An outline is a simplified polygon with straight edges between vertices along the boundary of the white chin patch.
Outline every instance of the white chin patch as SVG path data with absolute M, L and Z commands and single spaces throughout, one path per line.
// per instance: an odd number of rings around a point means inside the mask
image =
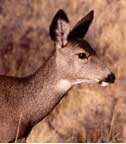
M 65 92 L 69 90 L 71 88 L 72 84 L 67 80 L 62 79 L 60 80 L 59 80 L 56 86 L 56 89 L 61 92 Z
M 101 86 L 105 87 L 109 85 L 109 83 L 103 81 L 101 84 Z

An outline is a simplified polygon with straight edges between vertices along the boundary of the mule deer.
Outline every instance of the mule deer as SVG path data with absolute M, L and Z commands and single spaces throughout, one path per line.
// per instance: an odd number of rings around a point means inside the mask
M 99 60 L 96 54 L 95 50 L 93 50 L 88 42 L 82 39 L 86 33 L 93 19 L 93 11 L 91 11 L 75 25 L 71 30 L 68 18 L 63 10 L 59 10 L 56 14 L 50 26 L 50 34 L 51 38 L 54 42 L 55 48 L 53 52 L 43 66 L 32 75 L 23 78 L 19 78 L 7 76 L 0 76 L 0 85 L 1 83 L 0 92 L 0 142 L 8 142 L 13 141 L 16 137 L 18 127 L 19 127 L 18 138 L 27 137 L 28 134 L 33 126 L 45 117 L 56 105 L 61 99 L 66 92 L 74 85 L 81 83 L 99 83 L 104 86 L 114 82 L 115 78 L 114 74 L 106 67 L 104 63 Z M 19 126 L 19 120 L 21 121 Z

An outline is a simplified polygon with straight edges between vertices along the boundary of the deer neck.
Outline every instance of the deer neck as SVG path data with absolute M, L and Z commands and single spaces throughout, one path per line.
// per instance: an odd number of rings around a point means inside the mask
M 28 111 L 27 112 L 30 110 L 31 112 L 32 121 L 34 122 L 31 123 L 35 124 L 36 123 L 48 114 L 57 104 L 61 99 L 64 94 L 69 90 L 72 85 L 71 84 L 68 80 L 64 79 L 62 79 L 62 75 L 61 73 L 59 74 L 56 62 L 56 53 L 53 53 L 53 54 L 48 60 L 43 67 L 39 69 L 39 70 L 35 75 L 32 81 L 33 84 L 34 82 L 33 89 L 38 89 L 37 94 L 34 95 L 28 105 L 29 106 L 29 110 L 28 110 L 28 106 L 27 109 Z M 32 107 L 32 109 L 34 104 L 34 109 L 31 111 L 31 107 Z
M 63 94 L 69 89 L 72 84 L 69 80 L 64 78 L 65 77 L 64 75 L 66 74 L 64 74 L 62 66 L 59 66 L 57 63 L 57 58 L 56 60 L 57 54 L 55 51 L 52 55 L 47 61 L 44 65 L 44 66 L 40 68 L 33 79 L 34 83 L 38 85 L 39 85 L 41 93 L 43 93 L 48 87 L 48 89 L 53 88 L 54 91 L 55 89 L 55 93 Z

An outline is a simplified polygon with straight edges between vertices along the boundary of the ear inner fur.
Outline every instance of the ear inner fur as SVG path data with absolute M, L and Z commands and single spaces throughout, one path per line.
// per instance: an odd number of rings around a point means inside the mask
M 67 23 L 69 23 L 69 20 L 65 12 L 61 9 L 56 13 L 56 16 L 55 14 L 54 18 L 50 26 L 49 32 L 52 40 L 55 41 L 56 41 L 56 34 L 55 30 L 57 29 L 58 25 L 58 19 L 65 21 Z

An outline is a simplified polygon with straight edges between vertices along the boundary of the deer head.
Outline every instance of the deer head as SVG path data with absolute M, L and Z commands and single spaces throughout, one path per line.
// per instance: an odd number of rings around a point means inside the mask
M 99 83 L 103 86 L 105 86 L 114 82 L 115 78 L 114 74 L 113 74 L 107 66 L 98 58 L 96 53 L 95 51 L 86 40 L 83 39 L 88 30 L 90 25 L 92 22 L 94 14 L 93 10 L 91 11 L 84 17 L 71 29 L 68 17 L 67 16 L 63 10 L 59 10 L 54 17 L 54 18 L 50 26 L 50 34 L 51 38 L 54 42 L 56 50 L 56 59 L 57 71 L 60 73 L 57 75 L 60 75 L 61 79 L 67 80 L 73 84 L 76 84 L 84 82 L 91 83 Z

